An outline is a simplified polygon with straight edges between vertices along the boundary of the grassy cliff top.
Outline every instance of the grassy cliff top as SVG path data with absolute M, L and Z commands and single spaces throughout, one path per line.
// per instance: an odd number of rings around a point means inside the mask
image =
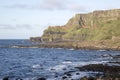
M 46 41 L 50 42 L 49 41 L 68 40 L 79 41 L 94 41 L 107 40 L 111 40 L 116 39 L 116 40 L 120 39 L 120 9 L 115 9 L 111 10 L 105 10 L 95 11 L 90 13 L 84 14 L 77 14 L 73 17 L 63 26 L 51 26 L 47 29 L 44 32 L 44 33 L 41 38 L 42 38 L 42 40 L 46 42 Z

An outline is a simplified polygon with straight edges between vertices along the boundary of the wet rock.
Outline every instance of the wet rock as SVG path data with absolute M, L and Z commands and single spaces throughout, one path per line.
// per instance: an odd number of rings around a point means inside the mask
M 73 76 L 69 73 L 65 75 L 69 76 Z
M 87 76 L 83 77 L 79 80 L 120 80 L 120 78 L 116 78 L 108 77 L 85 77 Z
M 24 79 L 18 78 L 15 80 L 22 80 Z
M 67 79 L 67 76 L 63 76 L 62 79 L 63 80 Z
M 94 77 L 89 76 L 91 77 L 86 77 L 86 76 L 80 79 L 81 80 L 100 80 L 102 79 L 98 79 Z
M 84 77 L 80 79 L 83 80 L 115 80 L 120 79 L 120 66 L 112 66 L 101 64 L 91 64 L 81 67 L 77 68 L 81 71 L 91 71 L 98 72 L 102 72 L 102 74 L 98 73 L 99 74 L 94 76 L 96 77 Z
M 46 80 L 46 78 L 42 77 L 40 78 L 36 79 L 38 80 Z
M 89 79 L 85 76 L 86 77 L 83 77 L 79 80 L 87 80 Z
M 77 68 L 81 71 L 91 71 L 104 72 L 120 72 L 120 67 L 118 66 L 111 66 L 103 64 L 91 64 L 81 67 L 75 67 Z
M 96 78 L 94 77 L 89 77 L 88 80 L 96 80 Z
M 55 78 L 59 77 L 57 76 L 56 74 Z
M 63 68 L 63 70 L 68 70 L 65 68 Z
M 76 73 L 76 75 L 80 75 L 80 73 Z
M 68 72 L 63 73 L 68 76 L 73 76 Z
M 52 68 L 50 70 L 52 71 L 57 70 Z
M 9 77 L 5 77 L 1 80 L 9 80 Z

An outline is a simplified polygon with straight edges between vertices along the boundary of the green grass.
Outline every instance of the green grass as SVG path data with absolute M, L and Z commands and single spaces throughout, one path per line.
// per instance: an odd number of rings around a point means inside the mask
M 113 15 L 111 14 L 115 14 L 117 13 L 113 11 L 113 12 L 110 11 L 109 15 L 105 15 L 109 13 L 107 12 L 105 13 L 104 11 L 100 11 L 99 13 L 94 13 L 96 14 L 91 13 L 85 14 L 77 14 L 75 17 L 71 18 L 65 26 L 66 27 L 59 27 L 61 26 L 54 27 L 50 27 L 44 31 L 44 33 L 42 37 L 43 38 L 47 38 L 51 39 L 51 38 L 55 39 L 59 38 L 60 39 L 61 37 L 61 40 L 64 39 L 78 40 L 81 41 L 95 41 L 106 40 L 110 40 L 114 37 L 116 37 L 120 38 L 120 19 L 118 15 Z M 87 26 L 89 28 L 83 28 L 83 26 Z M 62 33 L 62 32 L 66 34 L 59 34 L 59 32 Z M 119 13 L 119 10 L 118 11 Z

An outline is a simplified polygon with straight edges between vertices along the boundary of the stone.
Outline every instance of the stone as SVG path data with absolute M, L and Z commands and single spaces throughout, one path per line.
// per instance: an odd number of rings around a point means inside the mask
M 46 78 L 42 77 L 40 78 L 36 79 L 38 80 L 46 80 Z
M 9 77 L 5 77 L 1 80 L 9 80 Z
M 63 80 L 67 78 L 67 76 L 63 76 L 62 79 Z
M 80 73 L 76 73 L 76 75 L 80 75 Z

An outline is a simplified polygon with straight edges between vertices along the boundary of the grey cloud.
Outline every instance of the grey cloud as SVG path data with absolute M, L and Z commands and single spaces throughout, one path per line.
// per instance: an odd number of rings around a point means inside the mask
M 7 24 L 0 24 L 0 29 L 13 29 L 15 28 L 11 25 Z
M 0 24 L 0 29 L 12 30 L 15 29 L 32 29 L 33 25 L 25 24 L 13 24 L 15 25 L 9 24 Z
M 80 5 L 81 4 L 71 2 L 71 0 L 42 0 L 44 1 L 40 0 L 43 2 L 41 3 L 39 3 L 39 2 L 35 4 L 25 4 L 21 3 L 23 4 L 17 3 L 19 4 L 5 5 L 1 7 L 8 8 L 18 8 L 25 9 L 40 10 L 62 10 L 77 11 L 85 11 L 86 8 L 85 7 Z
M 41 9 L 44 8 L 42 9 L 53 10 L 61 10 L 66 8 L 66 4 L 65 6 L 66 1 L 64 0 L 64 2 L 61 0 L 45 0 L 41 5 Z
M 31 9 L 35 6 L 32 5 L 24 4 L 13 4 L 9 5 L 4 5 L 0 7 L 9 8 L 14 8 L 27 9 Z
M 10 5 L 6 4 L 8 5 L 0 5 L 0 7 L 9 8 L 14 8 L 27 9 L 32 9 L 45 10 L 52 10 L 59 9 L 57 10 L 62 9 L 62 7 L 66 6 L 64 5 L 63 4 L 61 0 L 45 0 L 41 3 L 39 3 L 39 2 L 35 4 L 32 4 L 20 3 L 8 4 Z
M 76 11 L 84 11 L 87 9 L 85 7 L 77 3 L 70 2 L 72 1 L 70 0 L 44 0 L 44 1 L 41 5 L 40 9 L 49 10 L 63 10 Z

